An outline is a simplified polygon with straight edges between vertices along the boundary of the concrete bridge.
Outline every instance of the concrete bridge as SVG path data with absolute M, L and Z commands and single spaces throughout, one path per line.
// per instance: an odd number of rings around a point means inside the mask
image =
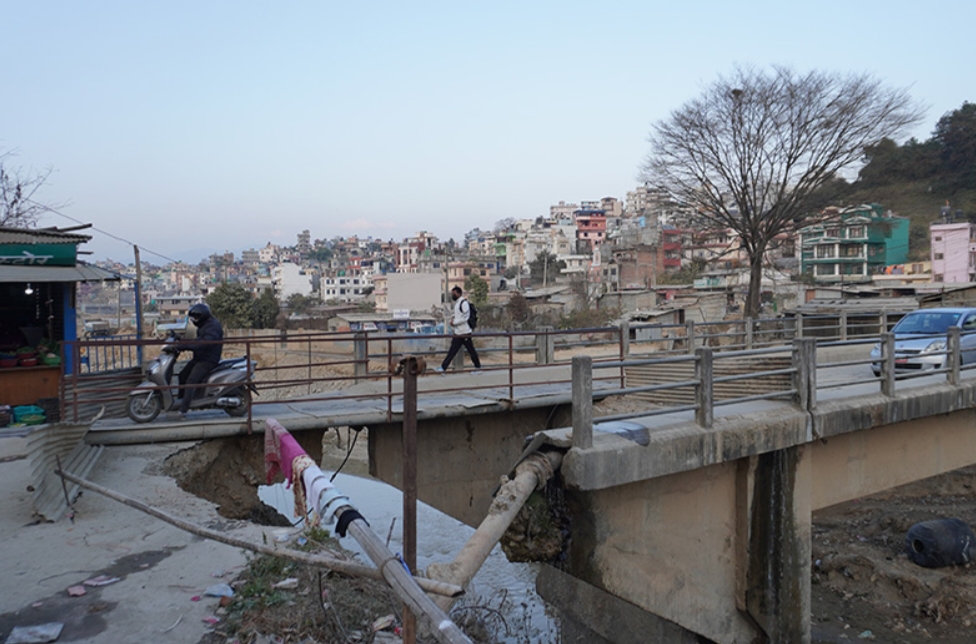
M 705 346 L 683 357 L 627 359 L 597 364 L 584 355 L 573 359 L 572 366 L 539 367 L 523 396 L 513 396 L 504 372 L 440 377 L 433 393 L 420 391 L 418 415 L 418 498 L 474 526 L 484 517 L 499 481 L 526 452 L 551 449 L 563 453 L 561 469 L 549 485 L 562 500 L 551 512 L 570 527 L 558 562 L 545 563 L 538 579 L 538 592 L 567 618 L 566 642 L 810 642 L 810 517 L 815 510 L 976 463 L 976 442 L 973 431 L 976 378 L 959 368 L 958 337 L 950 337 L 949 368 L 911 380 L 896 378 L 890 352 L 880 378 L 872 378 L 866 357 L 870 344 L 846 342 L 817 347 L 812 339 L 797 339 L 791 348 L 715 353 Z M 339 425 L 369 425 L 370 473 L 397 486 L 403 473 L 401 417 L 360 406 L 340 412 L 319 400 L 321 415 L 297 401 L 261 412 L 277 417 L 291 429 L 313 429 Z M 693 403 L 643 404 L 637 409 L 594 410 L 593 398 L 658 393 L 682 388 L 693 392 Z M 615 374 L 676 362 L 690 365 L 688 381 L 635 386 Z M 239 421 L 215 420 L 192 424 L 198 438 L 247 432 Z M 113 428 L 105 423 L 89 433 L 89 442 L 112 442 Z M 721 375 L 720 363 L 752 364 L 747 373 Z M 754 383 L 733 395 L 721 395 L 723 383 Z M 789 365 L 760 363 L 756 360 L 786 355 Z M 601 383 L 598 371 L 609 369 L 613 377 Z M 539 380 L 561 381 L 571 377 L 546 389 Z

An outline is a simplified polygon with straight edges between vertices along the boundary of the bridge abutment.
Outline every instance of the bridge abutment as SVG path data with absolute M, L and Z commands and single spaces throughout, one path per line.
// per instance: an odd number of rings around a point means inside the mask
M 769 642 L 811 642 L 809 615 L 811 611 L 810 575 L 811 525 L 812 516 L 810 456 L 804 445 L 770 452 L 753 458 L 752 493 L 745 598 L 746 609 Z
M 580 585 L 555 584 L 551 572 L 539 578 L 539 593 L 577 623 L 611 643 L 633 642 L 632 631 L 637 624 L 655 636 L 644 641 L 681 644 L 688 642 L 810 642 L 810 584 L 811 477 L 809 452 L 803 446 L 786 448 L 754 456 L 602 490 L 574 491 L 567 495 L 573 520 L 572 539 L 565 573 Z M 612 619 L 581 606 L 584 597 L 629 618 Z

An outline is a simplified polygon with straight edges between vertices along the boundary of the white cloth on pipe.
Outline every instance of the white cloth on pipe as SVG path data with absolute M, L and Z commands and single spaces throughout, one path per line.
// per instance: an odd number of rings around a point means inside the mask
M 352 506 L 347 497 L 343 495 L 332 483 L 327 475 L 317 466 L 311 465 L 305 469 L 302 475 L 306 493 L 306 499 L 327 525 L 332 523 L 335 518 L 335 512 L 342 507 Z

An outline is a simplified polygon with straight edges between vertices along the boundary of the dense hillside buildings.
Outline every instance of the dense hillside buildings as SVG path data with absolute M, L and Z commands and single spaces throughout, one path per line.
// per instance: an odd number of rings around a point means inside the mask
M 238 261 L 231 252 L 217 253 L 196 265 L 176 263 L 160 268 L 143 262 L 142 294 L 152 293 L 160 314 L 177 318 L 188 304 L 208 295 L 223 282 L 239 284 L 256 296 L 269 289 L 282 304 L 295 293 L 331 304 L 354 304 L 364 311 L 424 313 L 450 306 L 446 294 L 453 285 L 467 288 L 473 275 L 487 283 L 491 299 L 499 304 L 506 301 L 505 291 L 520 290 L 531 298 L 555 288 L 585 295 L 589 304 L 610 293 L 619 301 L 656 301 L 655 293 L 692 289 L 738 292 L 748 283 L 748 262 L 735 229 L 708 225 L 708 218 L 676 201 L 665 191 L 640 185 L 622 202 L 614 197 L 557 203 L 533 217 L 501 219 L 491 230 L 474 227 L 457 243 L 424 230 L 398 241 L 355 236 L 313 240 L 309 229 L 299 233 L 294 247 L 266 244 L 263 248 L 245 250 Z M 794 270 L 793 275 L 776 272 L 778 283 L 845 284 L 907 274 L 908 220 L 885 212 L 880 205 L 827 209 L 796 234 L 784 233 L 775 239 L 766 257 L 770 269 Z M 933 278 L 936 282 L 955 283 L 976 281 L 976 232 L 970 224 L 947 220 L 931 226 Z M 118 265 L 108 266 L 124 274 L 118 289 L 132 293 L 134 272 Z M 548 258 L 540 271 L 537 258 Z

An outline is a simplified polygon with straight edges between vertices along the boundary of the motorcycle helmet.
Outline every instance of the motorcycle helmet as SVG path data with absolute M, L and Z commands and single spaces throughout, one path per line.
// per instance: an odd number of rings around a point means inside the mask
M 200 327 L 208 319 L 212 316 L 210 309 L 206 303 L 199 303 L 194 305 L 189 309 L 188 316 L 195 326 Z

